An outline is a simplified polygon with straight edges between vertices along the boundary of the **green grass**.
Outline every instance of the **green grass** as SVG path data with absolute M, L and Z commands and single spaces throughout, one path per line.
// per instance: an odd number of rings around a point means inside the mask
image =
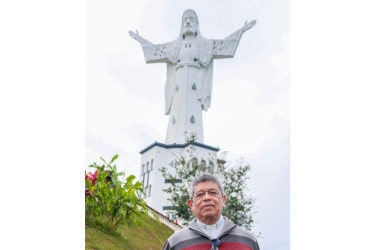
M 85 227 L 85 249 L 126 249 L 133 250 L 144 249 L 161 250 L 168 237 L 174 233 L 174 231 L 165 225 L 147 216 L 139 220 L 141 221 L 141 226 L 133 225 L 129 226 L 125 225 L 120 225 L 116 233 L 109 233 L 102 230 L 95 226 L 87 225 Z

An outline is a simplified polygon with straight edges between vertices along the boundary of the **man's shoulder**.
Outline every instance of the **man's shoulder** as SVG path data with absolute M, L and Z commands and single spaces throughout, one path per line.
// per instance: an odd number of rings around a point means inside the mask
M 255 236 L 250 232 L 238 226 L 230 220 L 228 218 L 224 217 L 225 219 L 225 226 L 228 230 L 228 234 L 249 239 L 252 241 L 257 242 L 257 240 Z
M 170 236 L 168 240 L 169 244 L 173 246 L 174 245 L 182 241 L 190 239 L 197 237 L 197 235 L 194 231 L 189 229 L 189 226 L 187 226 L 182 229 L 175 232 L 174 233 L 174 234 Z
M 188 226 L 186 226 L 179 230 L 174 232 L 169 238 L 169 239 L 171 238 L 175 238 L 181 236 L 179 235 L 184 235 L 190 231 Z
M 230 233 L 230 234 L 234 234 L 235 235 L 244 237 L 249 238 L 254 241 L 257 241 L 255 236 L 250 232 L 238 226 L 236 226 Z
M 228 231 L 226 234 L 222 235 L 220 239 L 224 242 L 230 242 L 230 244 L 240 244 L 236 247 L 239 247 L 239 245 L 249 246 L 253 250 L 259 250 L 259 248 L 257 240 L 252 233 L 238 226 L 235 226 L 235 227 Z

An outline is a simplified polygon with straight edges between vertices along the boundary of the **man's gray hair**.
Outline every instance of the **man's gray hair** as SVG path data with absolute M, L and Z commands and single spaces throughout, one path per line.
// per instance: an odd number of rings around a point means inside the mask
M 224 191 L 221 183 L 217 177 L 207 173 L 205 173 L 201 175 L 195 178 L 195 179 L 192 183 L 190 189 L 190 199 L 193 200 L 194 191 L 194 187 L 200 183 L 208 181 L 212 181 L 216 183 L 221 192 L 222 196 L 224 196 Z

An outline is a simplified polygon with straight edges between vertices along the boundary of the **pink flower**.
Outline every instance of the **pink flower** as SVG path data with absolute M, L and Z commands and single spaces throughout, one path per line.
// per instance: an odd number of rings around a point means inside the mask
M 93 175 L 93 179 L 96 180 L 97 179 L 97 175 L 98 171 L 97 169 Z

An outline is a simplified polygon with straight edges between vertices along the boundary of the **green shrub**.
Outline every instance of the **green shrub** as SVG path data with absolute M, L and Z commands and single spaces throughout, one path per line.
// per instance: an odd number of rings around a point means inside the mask
M 116 165 L 110 165 L 119 157 L 116 154 L 108 164 L 102 157 L 101 160 L 105 163 L 100 166 L 95 163 L 89 166 L 96 169 L 94 174 L 86 174 L 85 181 L 86 186 L 85 195 L 85 205 L 86 223 L 95 224 L 111 232 L 115 232 L 119 225 L 125 223 L 129 225 L 131 221 L 135 224 L 139 224 L 138 218 L 148 213 L 144 200 L 139 197 L 140 193 L 144 193 L 142 189 L 142 184 L 138 180 L 134 185 L 133 183 L 135 176 L 131 175 L 127 177 L 125 181 L 120 181 L 119 176 L 124 176 L 124 172 L 117 172 Z

